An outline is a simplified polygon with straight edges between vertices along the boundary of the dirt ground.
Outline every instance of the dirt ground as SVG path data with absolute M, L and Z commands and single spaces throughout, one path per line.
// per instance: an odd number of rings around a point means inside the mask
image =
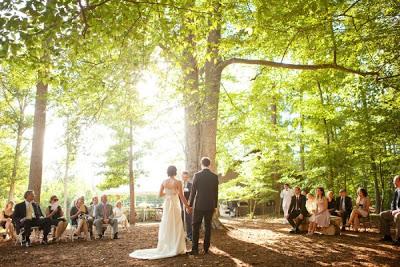
M 288 233 L 289 226 L 278 220 L 259 220 L 249 221 L 242 219 L 222 220 L 228 230 L 213 230 L 211 253 L 203 256 L 190 256 L 183 255 L 167 259 L 148 261 L 129 258 L 128 254 L 136 249 L 156 247 L 157 241 L 158 223 L 138 224 L 128 232 L 121 232 L 119 240 L 71 241 L 44 246 L 37 244 L 29 248 L 23 248 L 7 241 L 0 243 L 0 266 L 115 266 L 273 266 L 400 266 L 400 247 L 395 247 L 389 244 L 375 242 L 380 237 L 376 232 L 358 233 L 346 232 L 340 236 L 317 236 L 293 235 Z M 188 249 L 191 243 L 187 243 Z

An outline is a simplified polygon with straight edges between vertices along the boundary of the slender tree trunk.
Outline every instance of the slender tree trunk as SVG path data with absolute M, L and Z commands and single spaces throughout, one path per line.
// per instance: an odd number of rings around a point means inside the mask
M 302 176 L 304 175 L 305 169 L 305 153 L 304 134 L 304 116 L 301 112 L 300 117 L 300 136 L 299 140 L 300 146 L 300 171 L 302 172 Z M 303 105 L 303 90 L 301 90 L 300 101 L 301 105 Z
M 70 157 L 71 148 L 70 145 L 70 139 L 69 126 L 70 128 L 69 121 L 69 117 L 67 116 L 65 136 L 66 136 L 66 156 L 65 169 L 63 182 L 64 200 L 64 211 L 67 211 L 68 209 L 68 179 L 69 175 Z
M 276 216 L 280 215 L 281 200 L 280 196 L 280 192 L 281 186 L 279 182 L 280 176 L 278 169 L 279 169 L 279 158 L 280 154 L 279 147 L 277 143 L 278 142 L 277 137 L 276 139 L 278 133 L 277 116 L 277 100 L 275 96 L 272 97 L 272 102 L 270 106 L 270 113 L 271 111 L 270 120 L 272 125 L 272 129 L 274 142 L 273 147 L 274 145 L 274 155 L 273 153 L 274 159 L 272 169 L 273 170 L 272 175 L 272 187 L 277 191 L 274 195 L 275 211 Z
M 36 200 L 39 204 L 40 200 L 42 178 L 43 160 L 44 138 L 45 134 L 46 118 L 46 111 L 47 101 L 48 85 L 43 83 L 42 81 L 39 81 L 36 86 L 35 113 L 34 112 L 33 133 L 32 146 L 30 166 L 29 181 L 28 189 L 34 190 L 36 196 Z
M 329 153 L 331 141 L 331 137 L 328 123 L 326 119 L 327 118 L 323 118 L 324 127 L 325 131 L 325 135 L 326 143 L 328 151 L 327 153 Z M 329 188 L 333 188 L 334 183 L 333 176 L 333 170 L 331 165 L 329 161 L 327 166 L 329 170 L 328 173 L 328 186 Z M 325 104 L 325 101 L 324 101 L 322 89 L 320 84 L 318 80 L 317 83 L 317 84 L 319 92 L 321 104 L 324 108 Z M 327 158 L 329 158 L 329 154 L 326 154 Z
M 129 178 L 130 198 L 130 224 L 135 224 L 136 219 L 135 204 L 135 191 L 134 184 L 135 186 L 133 167 L 133 123 L 132 119 L 130 120 L 129 121 Z
M 304 135 L 304 115 L 301 114 L 300 129 L 300 164 L 300 168 L 301 172 L 304 172 L 305 170 L 305 152 Z
M 361 92 L 361 97 L 363 108 L 363 114 L 367 129 L 367 138 L 368 138 L 367 142 L 369 150 L 370 158 L 371 162 L 370 164 L 373 177 L 375 195 L 376 209 L 376 210 L 378 214 L 381 210 L 381 197 L 379 188 L 378 175 L 378 168 L 376 162 L 374 149 L 374 145 L 372 141 L 373 136 L 372 135 L 370 122 L 369 111 L 369 110 L 366 93 L 363 89 Z
M 18 124 L 16 142 L 15 150 L 14 155 L 13 166 L 12 173 L 10 181 L 10 185 L 8 199 L 10 201 L 14 201 L 15 195 L 15 184 L 17 179 L 17 175 L 19 164 L 19 163 L 21 152 L 22 137 L 24 130 L 24 124 L 23 126 L 24 120 L 24 109 L 20 109 L 20 118 Z

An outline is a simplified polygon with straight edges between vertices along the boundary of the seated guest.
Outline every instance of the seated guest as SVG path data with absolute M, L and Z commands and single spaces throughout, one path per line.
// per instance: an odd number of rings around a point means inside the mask
M 352 211 L 352 200 L 351 198 L 347 196 L 347 193 L 345 189 L 341 189 L 339 192 L 339 196 L 336 200 L 336 214 L 342 218 L 342 229 L 340 229 L 344 232 L 348 217 L 349 218 Z
M 333 191 L 328 191 L 327 196 L 328 206 L 328 210 L 330 214 L 334 216 L 338 216 L 336 212 L 336 202 L 334 198 L 334 194 Z
M 356 206 L 351 213 L 348 225 L 353 227 L 354 231 L 358 231 L 359 225 L 359 217 L 368 217 L 369 215 L 370 200 L 369 200 L 367 191 L 363 188 L 359 188 L 357 191 L 358 196 L 356 202 Z
M 289 232 L 292 233 L 299 233 L 299 226 L 308 214 L 306 207 L 306 196 L 302 195 L 300 187 L 296 186 L 298 187 L 295 187 L 295 195 L 292 197 L 288 212 L 287 218 L 288 222 L 292 225 L 293 229 Z
M 24 229 L 23 236 L 23 240 L 22 245 L 29 247 L 30 245 L 30 241 L 31 227 L 38 227 L 43 230 L 43 238 L 41 242 L 43 244 L 47 244 L 48 237 L 51 227 L 50 220 L 44 217 L 39 205 L 34 202 L 34 198 L 35 196 L 33 190 L 27 190 L 24 195 L 25 201 L 20 203 L 15 206 L 15 212 L 14 210 L 13 220 L 16 225 L 16 230 L 18 234 L 22 228 Z
M 98 204 L 98 197 L 96 196 L 92 198 L 92 202 L 90 203 L 89 210 L 89 214 L 88 223 L 89 231 L 91 239 L 94 239 L 93 230 L 93 223 L 96 217 L 95 214 L 96 208 Z
M 113 210 L 115 220 L 116 218 L 118 222 L 118 223 L 123 225 L 126 229 L 129 229 L 129 225 L 130 227 L 128 220 L 126 216 L 123 212 L 122 208 L 122 204 L 121 201 L 118 201 L 116 204 L 115 208 Z
M 98 236 L 100 239 L 103 237 L 105 229 L 103 229 L 103 224 L 109 224 L 112 226 L 113 232 L 113 237 L 114 239 L 118 239 L 118 221 L 114 218 L 113 209 L 112 205 L 108 204 L 107 201 L 107 195 L 103 195 L 102 197 L 101 195 L 101 203 L 98 204 L 96 210 L 96 218 L 94 222 L 97 232 Z
M 391 204 L 390 210 L 381 212 L 380 217 L 381 233 L 385 235 L 380 241 L 393 241 L 390 232 L 390 227 L 391 223 L 395 223 L 395 238 L 394 245 L 400 245 L 400 175 L 394 176 L 393 183 L 395 187 L 396 187 Z
M 319 186 L 316 190 L 316 194 L 315 205 L 316 209 L 314 214 L 315 218 L 312 229 L 310 234 L 314 233 L 317 227 L 319 227 L 324 228 L 329 226 L 330 224 L 330 214 L 328 210 L 328 201 L 326 197 L 325 196 L 324 188 Z
M 50 199 L 50 205 L 47 207 L 46 212 L 46 217 L 50 219 L 51 225 L 53 225 L 56 227 L 55 230 L 54 238 L 53 240 L 57 242 L 66 229 L 68 224 L 66 220 L 63 216 L 64 216 L 64 214 L 60 205 L 59 204 L 57 196 L 53 195 Z
M 84 199 L 85 198 L 81 197 L 76 200 L 75 205 L 71 208 L 70 213 L 71 224 L 77 227 L 74 236 L 76 236 L 80 237 L 83 232 L 86 239 L 87 240 L 89 240 L 88 227 L 88 209 L 86 205 L 84 203 Z
M 6 238 L 7 240 L 12 239 L 14 240 L 16 237 L 16 233 L 15 235 L 13 220 L 12 222 L 13 212 L 14 202 L 10 201 L 8 201 L 4 209 L 0 214 L 0 225 L 4 228 L 6 232 L 5 233 L 7 237 Z
M 316 207 L 315 198 L 313 194 L 309 193 L 307 195 L 307 199 L 306 206 L 307 210 L 310 215 L 309 220 L 308 235 L 312 235 L 313 234 L 315 230 L 314 229 L 315 217 Z
M 98 204 L 98 197 L 96 196 L 92 198 L 92 202 L 90 203 L 89 210 L 89 216 L 93 218 L 95 218 L 95 214 L 96 208 Z

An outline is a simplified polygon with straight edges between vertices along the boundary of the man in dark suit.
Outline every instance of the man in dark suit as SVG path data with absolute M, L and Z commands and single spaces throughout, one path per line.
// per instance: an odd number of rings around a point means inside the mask
M 298 227 L 299 227 L 302 222 L 308 215 L 308 213 L 306 207 L 306 196 L 302 195 L 300 187 L 296 186 L 294 192 L 295 190 L 295 195 L 292 197 L 288 212 L 287 218 L 288 222 L 292 225 L 293 229 L 289 232 L 292 233 L 298 233 L 300 232 Z
M 198 255 L 199 230 L 204 217 L 205 232 L 204 241 L 204 253 L 207 254 L 210 246 L 211 232 L 211 223 L 214 211 L 217 209 L 218 201 L 218 176 L 209 170 L 211 162 L 209 158 L 205 157 L 201 159 L 202 170 L 194 175 L 192 189 L 189 199 L 190 210 L 193 206 L 193 216 L 192 220 L 193 232 L 192 251 L 188 253 L 191 255 Z
M 40 227 L 43 231 L 43 237 L 42 244 L 47 244 L 47 237 L 51 229 L 51 220 L 44 217 L 39 205 L 33 201 L 35 196 L 33 190 L 27 190 L 24 195 L 25 201 L 20 203 L 16 205 L 14 210 L 13 219 L 16 224 L 16 230 L 18 234 L 22 228 L 24 229 L 23 236 L 23 245 L 30 247 L 30 236 L 32 227 Z
M 335 214 L 340 217 L 342 218 L 342 226 L 341 230 L 344 231 L 347 220 L 349 218 L 352 211 L 352 200 L 351 198 L 347 196 L 347 193 L 345 189 L 341 189 L 339 192 L 340 196 L 336 198 L 336 209 Z
M 336 209 L 335 213 L 340 217 L 342 217 L 342 230 L 343 232 L 346 228 L 345 227 L 347 220 L 350 216 L 351 213 L 353 209 L 353 203 L 351 199 L 351 197 L 347 196 L 347 194 L 346 189 L 340 189 L 339 194 L 339 195 L 336 199 Z
M 182 212 L 182 218 L 184 225 L 185 223 L 187 238 L 188 240 L 192 241 L 192 215 L 186 211 L 183 207 L 182 203 L 181 202 Z M 183 190 L 184 196 L 189 202 L 189 199 L 192 187 L 192 183 L 188 180 L 190 180 L 189 172 L 188 171 L 184 171 L 182 172 Z
M 396 187 L 391 204 L 391 209 L 380 213 L 380 217 L 381 233 L 385 235 L 380 241 L 393 241 L 390 231 L 390 226 L 393 222 L 395 226 L 395 235 L 396 235 L 395 239 L 394 244 L 400 246 L 400 175 L 394 176 L 393 183 L 395 187 Z

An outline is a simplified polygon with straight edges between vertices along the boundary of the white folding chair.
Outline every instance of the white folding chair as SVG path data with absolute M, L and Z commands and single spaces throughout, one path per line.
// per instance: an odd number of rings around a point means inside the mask
M 70 224 L 70 227 L 69 232 L 70 238 L 73 243 L 74 240 L 74 234 L 77 229 L 78 226 L 76 225 Z M 76 239 L 78 238 L 77 236 Z
M 114 238 L 113 237 L 112 228 L 110 224 L 102 224 L 102 227 L 104 231 L 104 235 L 102 236 L 106 236 L 107 234 L 108 231 L 109 233 L 110 239 Z

